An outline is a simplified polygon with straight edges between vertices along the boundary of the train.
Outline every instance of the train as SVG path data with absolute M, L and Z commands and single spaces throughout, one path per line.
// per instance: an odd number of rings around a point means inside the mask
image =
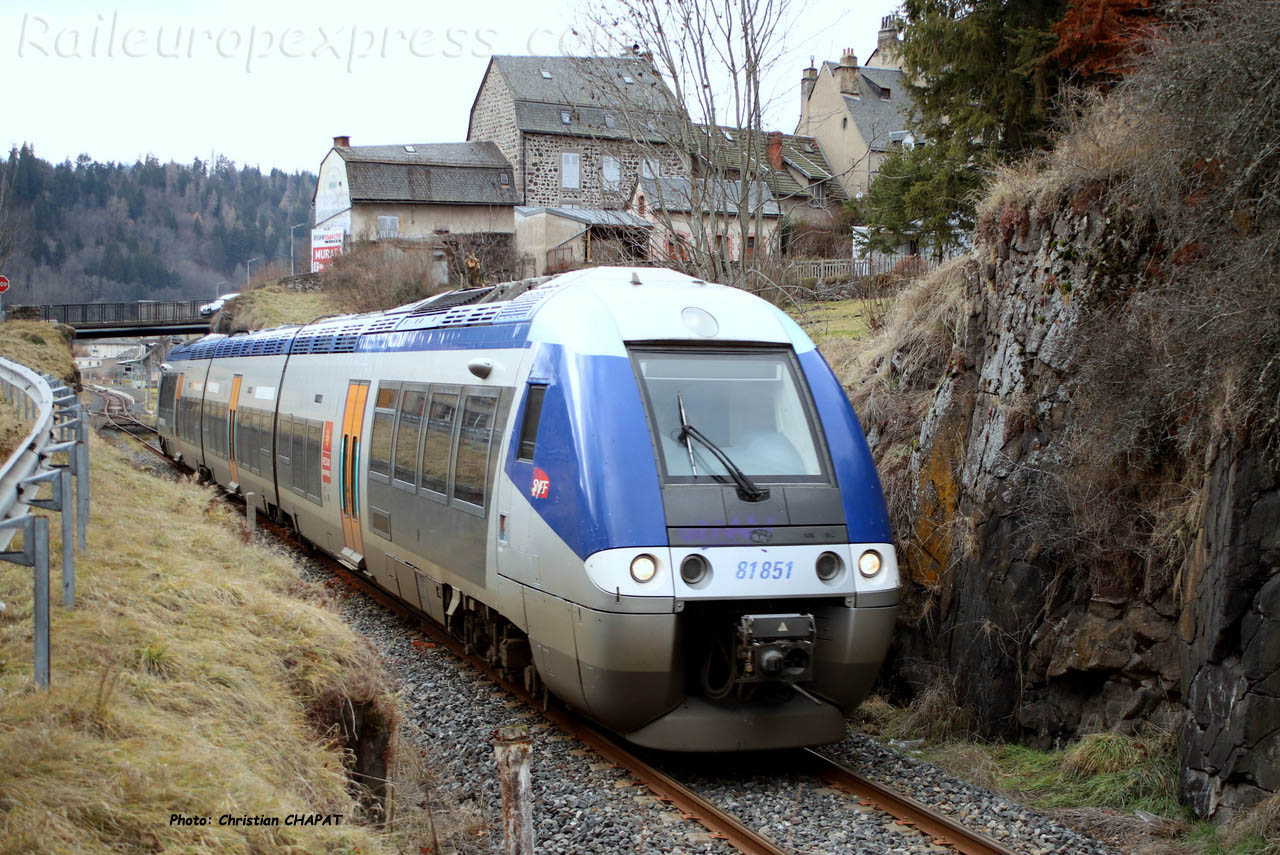
M 870 691 L 891 641 L 901 585 L 882 488 L 861 427 L 838 380 L 809 337 L 784 311 L 745 291 L 661 268 L 597 267 L 534 280 L 450 291 L 394 309 L 242 334 L 207 336 L 175 346 L 161 369 L 157 423 L 164 452 L 426 615 L 531 692 L 552 695 L 637 746 L 684 752 L 765 750 L 830 743 L 845 737 L 847 716 Z

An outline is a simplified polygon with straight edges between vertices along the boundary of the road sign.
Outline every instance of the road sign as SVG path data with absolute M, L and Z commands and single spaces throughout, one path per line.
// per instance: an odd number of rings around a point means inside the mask
M 8 290 L 10 283 L 7 277 L 0 275 L 0 295 Z

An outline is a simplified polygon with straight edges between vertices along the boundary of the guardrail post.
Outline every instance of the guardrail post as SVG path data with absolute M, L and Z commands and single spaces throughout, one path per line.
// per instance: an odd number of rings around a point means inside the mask
M 34 679 L 38 687 L 47 688 L 50 681 L 50 624 L 48 546 L 48 518 L 28 514 L 0 521 L 0 529 L 17 528 L 22 534 L 23 550 L 0 552 L 0 560 L 33 568 L 34 574 L 33 597 L 34 619 Z
M 74 551 L 71 500 L 71 474 L 66 466 L 56 466 L 51 470 L 21 481 L 22 487 L 33 487 L 37 492 L 42 484 L 48 482 L 52 488 L 51 499 L 34 498 L 26 501 L 28 505 L 45 509 L 59 511 L 61 515 L 62 583 L 62 604 L 68 608 L 74 607 Z M 71 441 L 47 447 L 42 454 L 42 459 L 46 460 L 54 454 L 65 452 L 73 456 L 75 442 Z
M 83 550 L 86 546 L 87 538 L 87 525 L 90 509 L 89 445 L 88 440 L 87 420 L 84 415 L 83 404 L 79 404 L 80 414 L 77 430 L 78 435 L 76 477 L 76 490 L 77 510 L 76 514 L 78 546 Z

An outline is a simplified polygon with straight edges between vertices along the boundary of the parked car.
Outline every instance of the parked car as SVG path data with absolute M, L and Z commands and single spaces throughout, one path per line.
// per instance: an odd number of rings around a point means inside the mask
M 218 313 L 223 307 L 226 302 L 240 295 L 237 293 L 228 293 L 220 296 L 208 303 L 202 305 L 199 309 L 199 313 L 201 317 L 209 317 Z

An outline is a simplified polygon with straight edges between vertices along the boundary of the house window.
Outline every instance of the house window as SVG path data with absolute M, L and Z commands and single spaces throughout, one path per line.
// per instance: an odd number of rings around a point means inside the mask
M 509 186 L 510 182 L 510 176 L 506 173 L 502 173 L 500 176 L 500 185 L 504 187 Z
M 565 110 L 561 112 L 561 119 L 563 124 L 567 125 L 571 123 L 571 111 Z
M 843 119 L 842 117 L 842 130 L 847 129 L 848 122 L 848 118 L 844 117 Z
M 646 200 L 643 195 L 639 195 L 637 199 L 637 211 L 639 216 L 644 217 L 646 214 Z
M 641 166 L 641 171 L 642 177 L 649 178 L 656 178 L 660 176 L 660 163 L 658 159 L 654 158 L 647 158 L 642 161 Z
M 891 98 L 891 90 L 886 88 L 880 90 L 880 100 L 885 101 L 889 101 Z
M 604 155 L 602 162 L 602 187 L 604 190 L 615 191 L 619 190 L 621 186 L 620 160 L 614 156 Z
M 378 234 L 379 238 L 393 238 L 398 237 L 399 231 L 399 220 L 398 216 L 380 216 L 378 218 Z
M 545 69 L 541 69 L 540 73 L 543 79 L 552 79 L 551 73 Z
M 748 235 L 745 242 L 744 257 L 748 260 L 754 259 L 755 245 L 756 240 L 754 235 Z
M 627 75 L 623 75 L 623 79 L 624 83 L 629 85 L 634 84 L 634 80 L 631 76 Z
M 821 206 L 825 204 L 825 184 L 821 181 L 816 181 L 810 187 L 812 203 L 816 206 Z
M 616 121 L 614 115 L 606 114 L 604 118 L 605 124 L 607 128 L 616 128 Z
M 580 189 L 580 154 L 575 152 L 563 152 L 561 158 L 561 166 L 562 188 L 567 189 Z

